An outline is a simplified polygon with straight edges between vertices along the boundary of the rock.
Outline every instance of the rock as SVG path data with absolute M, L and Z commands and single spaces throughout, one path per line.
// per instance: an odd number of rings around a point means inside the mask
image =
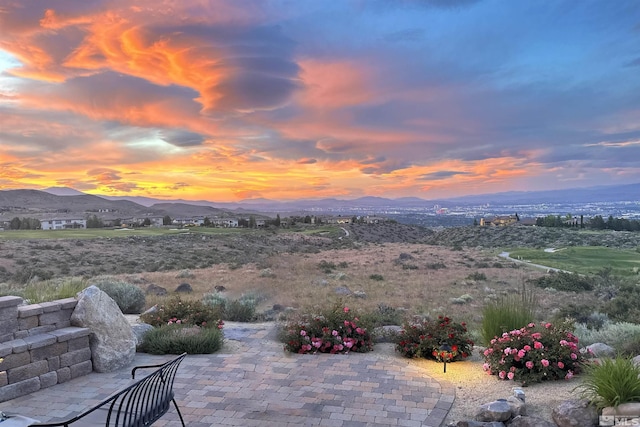
M 527 415 L 526 410 L 526 406 L 524 401 L 514 396 L 508 396 L 507 401 L 511 409 L 511 416 L 514 417 L 522 415 Z
M 193 290 L 190 284 L 186 283 L 182 283 L 176 288 L 175 292 L 180 293 L 191 293 Z
M 632 360 L 636 366 L 640 366 L 640 355 L 636 356 L 632 359 Z
M 516 387 L 513 389 L 514 395 L 514 396 L 523 402 L 525 402 L 526 397 L 523 389 L 522 388 Z
M 346 296 L 351 294 L 351 292 L 348 287 L 343 286 L 339 286 L 334 289 L 334 293 L 338 295 L 341 295 Z
M 367 298 L 367 294 L 363 291 L 355 291 L 354 293 L 353 291 L 353 296 L 357 298 L 365 299 Z
M 110 372 L 129 365 L 134 360 L 136 349 L 136 338 L 126 318 L 112 298 L 95 286 L 90 286 L 77 295 L 78 302 L 71 316 L 71 322 L 73 326 L 91 329 L 90 340 L 90 347 L 92 355 L 93 369 L 97 372 Z
M 150 284 L 147 288 L 146 290 L 146 294 L 161 296 L 162 296 L 167 294 L 167 290 L 163 287 L 154 284 Z
M 133 331 L 136 342 L 136 347 L 139 347 L 142 343 L 145 334 L 149 331 L 155 329 L 151 325 L 144 323 L 136 323 L 138 324 L 131 325 L 132 331 Z
M 598 414 L 595 407 L 591 406 L 587 400 L 581 399 L 583 400 L 570 400 L 562 402 L 559 406 L 553 409 L 552 414 L 552 418 L 558 427 L 594 427 L 598 425 Z
M 602 343 L 595 343 L 586 347 L 588 353 L 589 353 L 596 357 L 616 357 L 616 350 L 612 347 L 606 344 Z
M 640 417 L 640 402 L 629 402 L 627 403 L 623 403 L 615 407 L 606 407 L 602 409 L 602 415 L 610 415 L 628 417 Z
M 154 313 L 158 311 L 158 309 L 157 305 L 154 305 L 141 314 L 140 315 L 141 317 L 145 315 Z
M 501 422 L 493 421 L 495 422 L 483 422 L 470 420 L 466 420 L 464 421 L 460 421 L 454 426 L 459 427 L 505 427 L 505 424 Z
M 272 308 L 273 311 L 276 312 L 280 312 L 284 310 L 286 308 L 280 304 L 274 304 Z
M 218 285 L 214 287 L 215 291 L 218 292 L 222 292 L 226 291 L 226 287 L 222 285 Z
M 514 418 L 508 423 L 508 427 L 556 427 L 555 424 L 540 418 L 520 415 Z
M 485 404 L 481 405 L 478 410 L 475 417 L 476 421 L 490 422 L 495 421 L 508 421 L 511 417 L 511 407 L 507 401 L 503 399 L 504 400 L 498 400 Z

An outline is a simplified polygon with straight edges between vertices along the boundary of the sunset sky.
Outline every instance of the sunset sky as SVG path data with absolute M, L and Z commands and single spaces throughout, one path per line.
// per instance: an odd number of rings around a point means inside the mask
M 367 195 L 394 198 L 412 196 L 429 199 L 505 191 L 554 189 L 640 182 L 640 1 L 634 0 L 351 0 L 0 0 L 0 189 L 70 187 L 95 195 L 120 195 L 228 201 L 256 198 L 283 200 L 332 197 L 350 199 Z

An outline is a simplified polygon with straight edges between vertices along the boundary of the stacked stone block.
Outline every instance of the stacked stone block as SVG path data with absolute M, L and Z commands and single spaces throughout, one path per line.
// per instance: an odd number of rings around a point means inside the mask
M 38 304 L 22 305 L 22 298 L 13 296 L 0 297 L 0 358 L 4 359 L 0 364 L 0 402 L 12 399 L 92 372 L 91 352 L 89 344 L 90 329 L 71 326 L 70 319 L 77 302 L 74 298 L 65 299 Z

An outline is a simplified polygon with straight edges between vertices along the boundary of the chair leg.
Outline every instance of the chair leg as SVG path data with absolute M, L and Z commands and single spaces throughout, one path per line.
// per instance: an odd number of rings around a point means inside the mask
M 176 399 L 172 399 L 172 401 L 175 407 L 178 414 L 183 427 L 187 427 L 186 426 L 184 422 L 183 417 L 179 409 L 176 401 L 174 400 Z

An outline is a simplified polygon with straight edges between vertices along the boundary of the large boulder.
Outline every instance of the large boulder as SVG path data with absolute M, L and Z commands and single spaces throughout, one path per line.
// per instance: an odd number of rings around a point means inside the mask
M 589 404 L 587 400 L 582 399 L 580 400 L 570 400 L 562 402 L 561 404 L 552 411 L 552 418 L 558 427 L 594 427 L 598 425 L 599 419 L 597 411 L 595 407 Z
M 77 295 L 78 302 L 71 316 L 71 324 L 78 327 L 89 328 L 91 332 L 90 337 L 90 346 L 92 355 L 93 369 L 98 372 L 111 372 L 131 364 L 135 356 L 136 350 L 136 339 L 128 321 L 112 298 L 95 286 L 90 286 Z
M 506 399 L 511 409 L 511 416 L 514 417 L 521 415 L 527 415 L 526 406 L 524 401 L 514 396 L 510 396 Z
M 475 420 L 483 422 L 491 422 L 496 421 L 500 422 L 509 420 L 512 415 L 511 407 L 507 401 L 503 399 L 500 399 L 489 403 L 481 405 L 476 413 Z
M 604 343 L 594 343 L 586 347 L 587 352 L 588 352 L 599 358 L 604 357 L 616 357 L 616 350 L 612 347 Z
M 626 403 L 622 403 L 616 407 L 606 407 L 602 409 L 602 415 L 623 417 L 630 418 L 640 417 L 640 402 L 630 402 Z

